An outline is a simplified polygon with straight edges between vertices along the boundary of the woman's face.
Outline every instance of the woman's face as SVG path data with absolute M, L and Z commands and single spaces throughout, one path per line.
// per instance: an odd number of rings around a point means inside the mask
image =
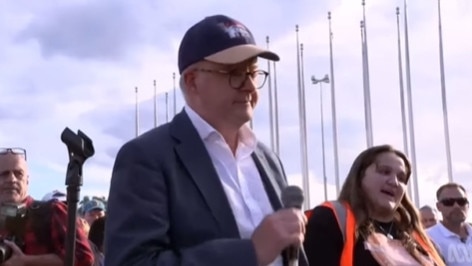
M 402 158 L 397 155 L 393 152 L 385 152 L 378 155 L 373 164 L 367 167 L 361 185 L 364 193 L 369 201 L 368 205 L 375 212 L 391 214 L 397 208 L 405 193 L 408 179 L 406 165 Z

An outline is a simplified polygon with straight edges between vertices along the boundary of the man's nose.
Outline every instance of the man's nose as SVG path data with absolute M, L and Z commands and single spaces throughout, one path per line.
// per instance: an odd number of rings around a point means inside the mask
M 245 81 L 241 89 L 241 90 L 246 91 L 254 92 L 257 88 L 257 84 L 258 84 L 256 79 L 249 76 L 247 76 Z

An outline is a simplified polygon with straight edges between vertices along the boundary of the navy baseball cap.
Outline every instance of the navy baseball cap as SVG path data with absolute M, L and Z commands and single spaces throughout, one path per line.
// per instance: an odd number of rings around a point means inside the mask
M 249 29 L 239 21 L 224 15 L 213 15 L 205 18 L 187 30 L 180 44 L 178 56 L 178 62 L 179 72 L 181 73 L 189 66 L 199 61 L 204 60 L 216 63 L 225 64 L 236 64 L 254 57 L 261 57 L 269 60 L 276 61 L 280 60 L 279 56 L 275 53 L 259 47 L 256 44 L 253 36 Z

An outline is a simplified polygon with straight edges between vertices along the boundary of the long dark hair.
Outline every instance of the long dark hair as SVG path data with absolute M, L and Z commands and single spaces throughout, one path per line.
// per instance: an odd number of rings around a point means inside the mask
M 407 178 L 409 181 L 411 174 L 411 164 L 405 154 L 389 145 L 382 145 L 369 148 L 360 153 L 354 161 L 341 190 L 338 200 L 343 202 L 347 202 L 351 207 L 357 223 L 356 232 L 356 238 L 360 236 L 366 237 L 374 232 L 374 226 L 372 221 L 369 216 L 369 212 L 367 206 L 368 200 L 362 188 L 362 181 L 365 176 L 366 169 L 374 163 L 379 155 L 385 153 L 393 153 L 402 159 L 405 165 Z M 419 261 L 420 255 L 417 249 L 417 245 L 412 236 L 415 231 L 430 248 L 430 250 L 435 251 L 435 248 L 427 236 L 421 224 L 420 217 L 418 212 L 409 198 L 405 193 L 397 209 L 395 211 L 395 223 L 398 230 L 398 235 L 403 244 L 410 254 Z

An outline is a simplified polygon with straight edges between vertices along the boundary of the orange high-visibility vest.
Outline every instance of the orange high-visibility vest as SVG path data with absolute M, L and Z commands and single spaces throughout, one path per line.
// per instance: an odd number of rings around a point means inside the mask
M 312 214 L 313 210 L 314 209 L 311 209 L 304 212 L 304 213 L 307 219 L 309 220 Z
M 340 262 L 340 266 L 352 266 L 353 264 L 355 240 L 356 221 L 353 213 L 348 203 L 342 203 L 338 201 L 329 201 L 322 204 L 322 205 L 331 209 L 335 215 L 337 221 L 343 237 L 344 243 Z M 427 251 L 437 266 L 445 266 L 442 259 L 437 252 L 429 247 L 426 243 L 417 233 L 413 233 L 413 237 L 422 248 Z M 307 211 L 304 215 L 311 216 L 311 211 Z

